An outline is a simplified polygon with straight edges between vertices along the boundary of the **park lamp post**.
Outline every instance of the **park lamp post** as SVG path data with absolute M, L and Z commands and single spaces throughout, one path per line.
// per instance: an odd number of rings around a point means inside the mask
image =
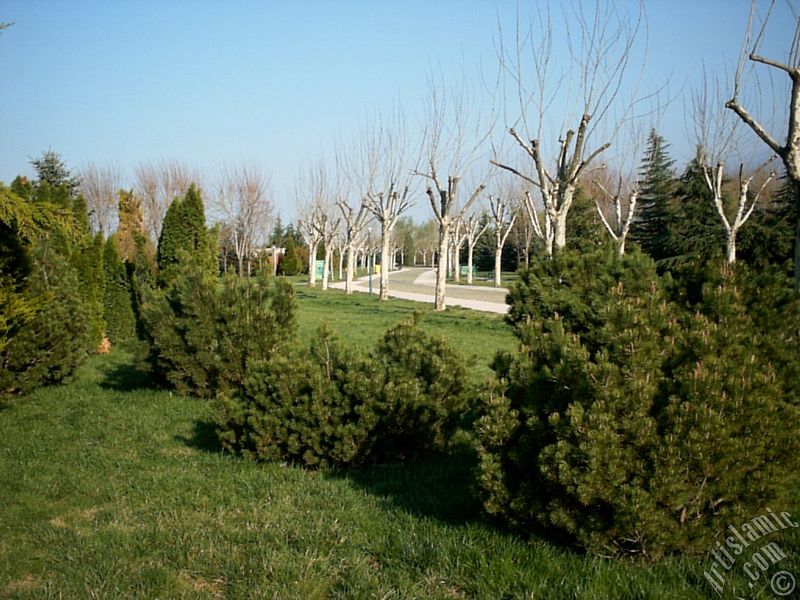
M 368 262 L 367 260 L 369 275 L 369 292 L 370 296 L 373 292 L 372 283 L 372 274 L 373 268 L 372 264 L 373 258 L 371 244 L 371 228 L 368 228 Z

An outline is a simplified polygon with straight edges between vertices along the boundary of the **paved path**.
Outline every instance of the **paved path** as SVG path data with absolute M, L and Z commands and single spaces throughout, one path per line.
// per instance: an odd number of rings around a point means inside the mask
M 497 288 L 485 286 L 471 286 L 456 284 L 448 284 L 446 292 L 446 306 L 459 306 L 476 310 L 501 314 L 505 314 L 508 310 L 505 300 L 508 290 L 504 288 Z M 436 271 L 428 268 L 410 267 L 397 271 L 391 272 L 389 278 L 389 296 L 409 300 L 433 304 Z M 369 275 L 356 280 L 353 287 L 355 291 L 369 293 Z M 372 275 L 373 294 L 379 294 L 380 275 Z M 343 281 L 331 283 L 330 288 L 344 289 L 345 285 Z

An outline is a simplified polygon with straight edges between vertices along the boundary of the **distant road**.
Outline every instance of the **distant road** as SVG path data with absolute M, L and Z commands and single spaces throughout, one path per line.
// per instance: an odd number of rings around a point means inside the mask
M 434 303 L 435 276 L 435 270 L 424 267 L 407 267 L 397 271 L 391 272 L 389 276 L 389 295 L 392 297 L 432 304 Z M 504 288 L 497 288 L 485 286 L 471 286 L 448 283 L 446 293 L 446 306 L 459 306 L 476 310 L 501 314 L 507 313 L 509 308 L 505 301 L 508 290 Z M 369 293 L 369 276 L 364 276 L 354 281 L 354 291 Z M 379 294 L 380 275 L 372 275 L 373 294 Z M 330 288 L 344 289 L 345 285 L 343 281 L 331 283 Z

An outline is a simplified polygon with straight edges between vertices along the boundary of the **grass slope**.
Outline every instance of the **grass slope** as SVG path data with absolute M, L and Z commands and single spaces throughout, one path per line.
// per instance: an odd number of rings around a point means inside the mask
M 92 358 L 68 385 L 42 389 L 0 409 L 0 598 L 28 598 L 477 598 L 686 599 L 715 597 L 701 577 L 709 561 L 678 557 L 653 566 L 587 557 L 537 539 L 527 541 L 500 529 L 482 515 L 474 490 L 471 455 L 428 459 L 411 464 L 378 466 L 349 472 L 313 472 L 285 465 L 252 463 L 221 453 L 215 445 L 208 403 L 149 388 L 147 379 L 132 366 L 132 356 L 116 349 L 111 355 Z M 376 324 L 363 314 L 363 329 L 358 333 L 343 320 L 329 319 L 349 339 L 374 338 Z M 477 355 L 501 336 L 489 320 L 486 334 L 463 332 Z M 311 296 L 300 300 L 304 329 L 328 315 Z M 451 333 L 462 326 L 447 325 L 446 313 L 426 326 Z M 395 322 L 413 307 L 397 306 L 394 315 L 378 329 Z M 741 575 L 730 574 L 731 584 L 752 595 Z M 333 295 L 325 300 L 337 316 L 346 310 Z M 800 575 L 796 553 L 781 567 Z

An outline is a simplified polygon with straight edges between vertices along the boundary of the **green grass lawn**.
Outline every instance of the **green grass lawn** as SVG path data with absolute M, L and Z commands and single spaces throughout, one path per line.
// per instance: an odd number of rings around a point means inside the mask
M 470 362 L 476 383 L 482 383 L 490 374 L 489 364 L 498 350 L 510 351 L 516 348 L 515 338 L 502 316 L 451 306 L 439 314 L 428 304 L 396 299 L 379 302 L 376 297 L 361 293 L 356 293 L 349 296 L 339 290 L 323 291 L 305 286 L 299 286 L 295 288 L 297 298 L 301 339 L 309 340 L 316 329 L 325 323 L 345 342 L 368 352 L 377 343 L 387 329 L 419 312 L 425 314 L 421 327 L 430 334 L 443 337 Z
M 149 388 L 147 378 L 133 366 L 132 355 L 117 349 L 109 355 L 93 357 L 69 384 L 39 390 L 0 407 L 0 598 L 487 598 L 686 599 L 716 597 L 701 577 L 708 560 L 678 557 L 653 565 L 588 557 L 539 539 L 526 540 L 500 528 L 483 515 L 473 479 L 474 458 L 466 448 L 457 455 L 341 472 L 315 472 L 280 464 L 255 464 L 220 452 L 214 440 L 209 403 Z M 380 306 L 371 298 L 300 291 L 300 316 L 304 335 L 323 320 L 353 343 L 366 344 L 417 306 L 397 301 Z M 430 315 L 425 328 L 454 337 L 454 343 L 479 359 L 491 357 L 493 345 L 514 345 L 498 318 L 448 309 L 443 315 Z M 791 558 L 782 567 L 800 577 L 800 545 L 794 535 Z M 730 575 L 730 583 L 752 597 L 740 570 Z M 756 597 L 773 597 L 762 591 Z

